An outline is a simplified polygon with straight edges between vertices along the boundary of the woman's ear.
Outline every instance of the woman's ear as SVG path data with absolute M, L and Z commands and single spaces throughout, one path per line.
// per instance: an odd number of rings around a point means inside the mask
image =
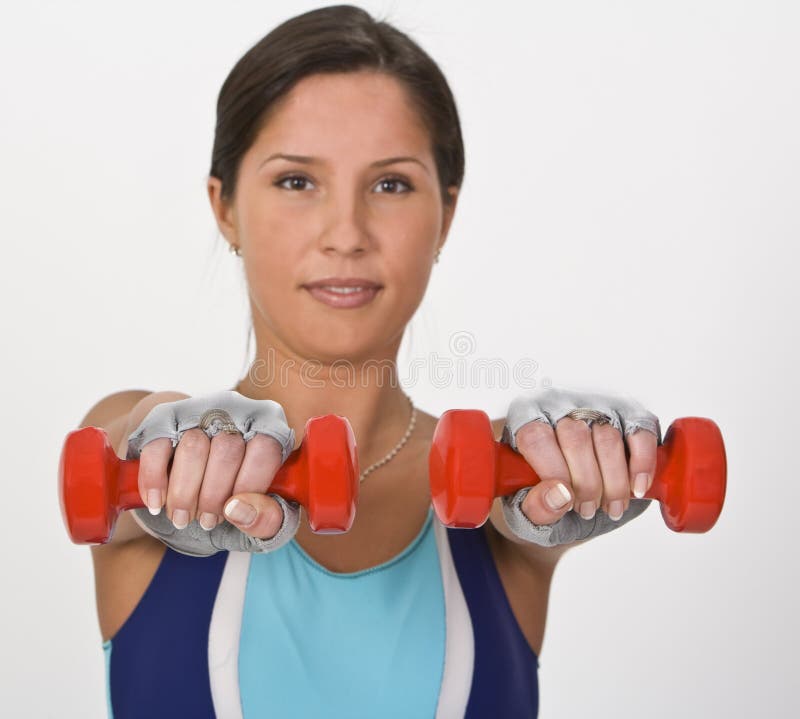
M 239 246 L 235 209 L 232 203 L 228 203 L 222 197 L 222 184 L 220 179 L 210 175 L 207 182 L 207 189 L 211 206 L 213 212 L 220 231 L 228 242 L 234 246 Z
M 449 197 L 449 202 L 443 204 L 443 213 L 442 226 L 439 245 L 437 249 L 441 249 L 445 243 L 455 212 L 458 198 L 459 190 L 457 186 L 453 185 L 448 188 L 447 193 Z

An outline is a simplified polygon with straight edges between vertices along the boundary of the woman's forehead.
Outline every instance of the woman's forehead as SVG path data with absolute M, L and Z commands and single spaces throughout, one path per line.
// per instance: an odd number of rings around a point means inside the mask
M 402 83 L 382 73 L 353 73 L 319 74 L 302 79 L 280 102 L 263 126 L 254 144 L 257 153 L 280 152 L 324 158 L 331 155 L 339 156 L 341 152 L 379 157 L 393 155 L 415 155 L 427 152 L 429 144 L 428 134 Z

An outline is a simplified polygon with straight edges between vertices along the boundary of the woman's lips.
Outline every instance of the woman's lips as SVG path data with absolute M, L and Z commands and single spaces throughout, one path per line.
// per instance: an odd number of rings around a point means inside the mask
M 373 300 L 381 288 L 380 286 L 369 287 L 359 290 L 351 291 L 353 288 L 343 288 L 349 290 L 345 293 L 339 292 L 323 287 L 313 287 L 305 286 L 304 288 L 317 300 L 329 306 L 337 308 L 353 308 L 360 307 L 367 304 Z

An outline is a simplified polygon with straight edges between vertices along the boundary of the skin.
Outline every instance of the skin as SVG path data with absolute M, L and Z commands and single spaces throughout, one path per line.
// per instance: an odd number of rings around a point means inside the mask
M 437 250 L 445 244 L 457 205 L 458 187 L 448 187 L 449 203 L 443 203 L 429 136 L 398 80 L 377 72 L 307 76 L 276 106 L 242 160 L 234 198 L 223 200 L 220 179 L 208 177 L 208 196 L 218 227 L 227 242 L 240 249 L 256 339 L 256 362 L 234 388 L 246 397 L 275 400 L 283 407 L 299 446 L 307 418 L 332 412 L 347 417 L 354 431 L 362 469 L 383 457 L 406 432 L 410 406 L 397 383 L 395 362 L 404 331 L 424 296 Z M 273 537 L 282 520 L 279 504 L 265 494 L 281 460 L 277 441 L 259 434 L 245 445 L 240 435 L 217 434 L 211 441 L 200 429 L 187 430 L 175 450 L 171 471 L 166 470 L 173 450 L 168 439 L 151 441 L 142 449 L 139 482 L 144 503 L 152 489 L 156 494 L 155 506 L 180 527 L 195 518 L 212 528 L 235 498 L 250 521 L 225 517 L 254 537 Z M 656 437 L 641 430 L 624 439 L 613 427 L 564 418 L 554 428 L 534 421 L 517 431 L 518 449 L 543 481 L 530 491 L 521 509 L 536 524 L 550 524 L 584 502 L 619 515 L 627 508 L 636 474 L 648 472 L 648 489 L 656 467 Z M 350 533 L 315 536 L 303 521 L 296 539 L 314 558 L 335 571 L 352 571 L 384 561 L 400 552 L 418 532 L 430 502 L 427 480 L 427 454 L 437 418 L 419 410 L 416 429 L 394 460 L 373 472 L 360 488 L 358 514 Z M 508 530 L 497 498 L 490 517 L 489 541 L 513 609 L 534 651 L 540 652 L 550 578 L 559 558 L 571 545 L 546 549 L 521 541 Z M 164 549 L 123 512 L 111 543 L 93 548 L 103 635 L 110 637 L 139 598 Z M 117 393 L 91 409 L 82 423 L 113 429 L 119 454 L 124 456 L 127 436 L 156 404 L 189 396 L 181 393 Z M 328 276 L 365 277 L 383 285 L 374 300 L 361 308 L 336 309 L 316 301 L 302 285 Z M 110 592 L 120 592 L 135 566 L 142 575 L 126 601 L 108 602 Z M 333 364 L 345 360 L 357 382 L 343 383 Z M 547 504 L 559 482 L 567 491 L 558 508 Z M 310 162 L 268 158 L 275 153 L 312 157 Z M 417 159 L 375 167 L 375 161 L 400 156 Z M 277 369 L 271 381 L 254 368 L 265 364 Z M 368 360 L 389 370 L 382 374 L 363 370 Z M 504 419 L 492 421 L 498 440 Z

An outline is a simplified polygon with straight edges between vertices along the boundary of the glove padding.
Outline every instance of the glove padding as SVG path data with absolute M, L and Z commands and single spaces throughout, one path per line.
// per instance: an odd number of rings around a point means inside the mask
M 293 448 L 295 439 L 294 430 L 288 426 L 284 411 L 280 404 L 270 399 L 256 400 L 244 396 L 234 390 L 226 390 L 207 395 L 164 403 L 155 406 L 128 438 L 127 459 L 138 458 L 142 447 L 147 443 L 158 438 L 170 437 L 174 449 L 185 431 L 199 426 L 202 415 L 210 409 L 221 409 L 227 412 L 246 442 L 257 433 L 265 434 L 276 439 L 282 447 L 282 463 L 286 460 Z M 204 430 L 210 439 L 223 428 L 218 421 L 214 421 L 209 428 Z
M 204 413 L 213 408 L 226 411 L 246 442 L 258 432 L 272 437 L 281 444 L 283 463 L 293 449 L 295 438 L 294 430 L 288 426 L 284 411 L 280 404 L 272 400 L 255 400 L 244 396 L 232 389 L 205 395 L 156 405 L 128 437 L 127 459 L 138 459 L 144 444 L 159 438 L 169 438 L 174 448 L 186 430 L 198 427 Z M 250 536 L 225 519 L 211 530 L 204 530 L 197 520 L 192 520 L 184 529 L 177 529 L 164 511 L 153 516 L 146 507 L 132 510 L 135 518 L 145 531 L 179 552 L 192 556 L 210 556 L 219 551 L 244 551 L 258 553 L 273 551 L 287 543 L 294 537 L 299 526 L 299 503 L 288 501 L 276 494 L 267 493 L 276 500 L 283 510 L 283 521 L 276 535 L 266 540 Z M 204 431 L 211 438 L 224 428 L 216 419 Z
M 503 441 L 507 442 L 513 449 L 517 450 L 515 438 L 517 431 L 524 425 L 531 421 L 540 421 L 549 424 L 554 430 L 558 421 L 574 409 L 581 408 L 589 408 L 600 411 L 607 415 L 609 423 L 626 437 L 641 428 L 656 434 L 658 446 L 663 443 L 659 418 L 633 398 L 623 398 L 593 393 L 579 392 L 566 389 L 549 388 L 515 398 L 510 404 L 503 433 Z
M 219 551 L 239 551 L 255 553 L 266 553 L 282 547 L 294 537 L 299 526 L 300 517 L 299 504 L 295 502 L 289 502 L 279 495 L 270 493 L 283 510 L 283 521 L 276 535 L 269 539 L 261 539 L 250 536 L 231 523 L 225 520 L 209 531 L 203 529 L 197 520 L 193 520 L 183 529 L 177 530 L 164 511 L 154 516 L 145 507 L 133 510 L 135 517 L 147 532 L 180 553 L 197 557 L 211 556 Z
M 611 531 L 642 514 L 653 500 L 641 498 L 632 498 L 627 509 L 617 521 L 612 520 L 599 508 L 591 519 L 585 519 L 573 509 L 551 525 L 537 525 L 530 520 L 520 508 L 531 487 L 526 487 L 511 495 L 502 497 L 501 504 L 506 523 L 514 534 L 524 540 L 546 547 L 552 547 L 577 541 L 596 537 Z
M 515 439 L 517 431 L 528 422 L 537 421 L 548 423 L 554 429 L 558 421 L 576 408 L 590 408 L 604 413 L 612 425 L 625 437 L 642 428 L 656 435 L 658 445 L 663 444 L 659 418 L 634 399 L 614 397 L 593 393 L 577 392 L 565 389 L 548 388 L 513 400 L 508 411 L 501 440 L 518 452 Z M 532 487 L 527 487 L 500 499 L 505 520 L 512 532 L 521 539 L 546 547 L 551 547 L 596 537 L 616 529 L 643 513 L 653 500 L 642 498 L 631 498 L 627 509 L 617 521 L 611 520 L 600 507 L 591 519 L 584 519 L 574 508 L 551 525 L 537 525 L 524 514 L 520 506 Z

